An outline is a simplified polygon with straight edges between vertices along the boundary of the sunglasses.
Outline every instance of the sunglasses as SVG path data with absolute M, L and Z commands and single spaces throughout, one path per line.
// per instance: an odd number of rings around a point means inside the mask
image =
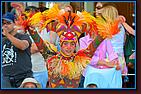
M 13 22 L 7 21 L 3 21 L 2 24 L 4 25 L 7 24 L 5 25 L 9 25 Z
M 95 8 L 98 10 L 103 8 L 104 7 L 98 6 Z

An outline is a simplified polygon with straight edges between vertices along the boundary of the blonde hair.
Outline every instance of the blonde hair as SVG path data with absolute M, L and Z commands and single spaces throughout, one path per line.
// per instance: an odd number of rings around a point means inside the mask
M 106 19 L 108 19 L 112 21 L 112 22 L 116 20 L 114 19 L 117 19 L 118 15 L 118 11 L 115 7 L 111 6 L 105 6 L 102 11 L 102 16 Z

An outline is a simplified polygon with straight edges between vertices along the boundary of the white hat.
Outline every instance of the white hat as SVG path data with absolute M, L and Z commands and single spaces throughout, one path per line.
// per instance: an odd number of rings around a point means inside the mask
M 23 88 L 25 84 L 29 82 L 34 83 L 37 85 L 37 88 L 41 88 L 41 85 L 33 78 L 25 78 L 19 88 Z

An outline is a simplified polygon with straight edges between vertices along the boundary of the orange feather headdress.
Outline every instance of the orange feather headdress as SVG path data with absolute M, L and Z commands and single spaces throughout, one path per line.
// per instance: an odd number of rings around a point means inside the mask
M 54 5 L 54 7 L 52 7 L 52 8 L 48 10 L 43 12 L 42 14 L 46 19 L 46 21 L 44 21 L 44 25 L 42 25 L 42 29 L 46 27 L 45 26 L 47 27 L 48 31 L 54 31 L 59 35 L 60 39 L 60 43 L 64 42 L 62 41 L 66 41 L 70 40 L 76 42 L 77 42 L 78 39 L 81 34 L 85 32 L 95 32 L 96 34 L 97 30 L 97 27 L 95 22 L 95 18 L 85 11 L 79 14 L 73 13 L 69 11 L 67 12 L 59 10 L 58 5 Z M 84 24 L 86 24 L 85 28 L 84 25 Z
M 111 38 L 113 34 L 114 35 L 117 34 L 119 31 L 118 27 L 119 21 L 117 20 L 113 23 L 110 22 L 110 20 L 104 21 L 104 19 L 100 18 L 96 18 L 89 13 L 85 11 L 77 13 L 77 14 L 75 13 L 62 11 L 59 9 L 57 4 L 56 3 L 53 7 L 48 10 L 45 10 L 45 11 L 41 13 L 41 12 L 35 14 L 31 17 L 26 20 L 27 23 L 25 25 L 28 23 L 28 25 L 36 25 L 38 24 L 40 28 L 40 31 L 44 29 L 45 28 L 47 28 L 48 31 L 52 31 L 56 32 L 59 36 L 60 38 L 60 42 L 71 40 L 77 42 L 78 38 L 81 34 L 85 32 L 90 34 L 95 33 L 95 35 L 99 34 L 101 37 L 106 38 Z

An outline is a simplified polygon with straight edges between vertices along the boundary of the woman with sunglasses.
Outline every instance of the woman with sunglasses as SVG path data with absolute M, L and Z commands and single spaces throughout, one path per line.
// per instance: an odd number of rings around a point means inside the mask
M 102 45 L 102 42 L 99 47 L 98 47 L 96 52 L 95 52 L 90 64 L 86 69 L 84 73 L 85 76 L 84 87 L 86 87 L 90 84 L 92 84 L 96 85 L 97 88 L 122 88 L 122 73 L 127 74 L 127 70 L 125 61 L 123 51 L 124 39 L 124 35 L 125 31 L 123 27 L 120 22 L 118 12 L 116 8 L 112 6 L 106 6 L 101 9 L 98 10 L 96 9 L 98 12 L 97 19 L 101 18 L 102 22 L 101 20 L 102 23 L 100 23 L 97 21 L 96 21 L 98 26 L 100 26 L 98 29 L 104 33 L 100 33 L 103 34 L 105 33 L 105 36 L 107 36 L 107 34 L 109 34 L 104 32 L 109 32 L 108 29 L 108 25 L 111 24 L 111 26 L 117 26 L 112 28 L 110 32 L 119 32 L 118 33 L 106 39 L 104 44 L 104 40 Z M 105 30 L 101 29 L 101 27 L 106 28 Z M 93 78 L 89 78 L 93 76 Z

